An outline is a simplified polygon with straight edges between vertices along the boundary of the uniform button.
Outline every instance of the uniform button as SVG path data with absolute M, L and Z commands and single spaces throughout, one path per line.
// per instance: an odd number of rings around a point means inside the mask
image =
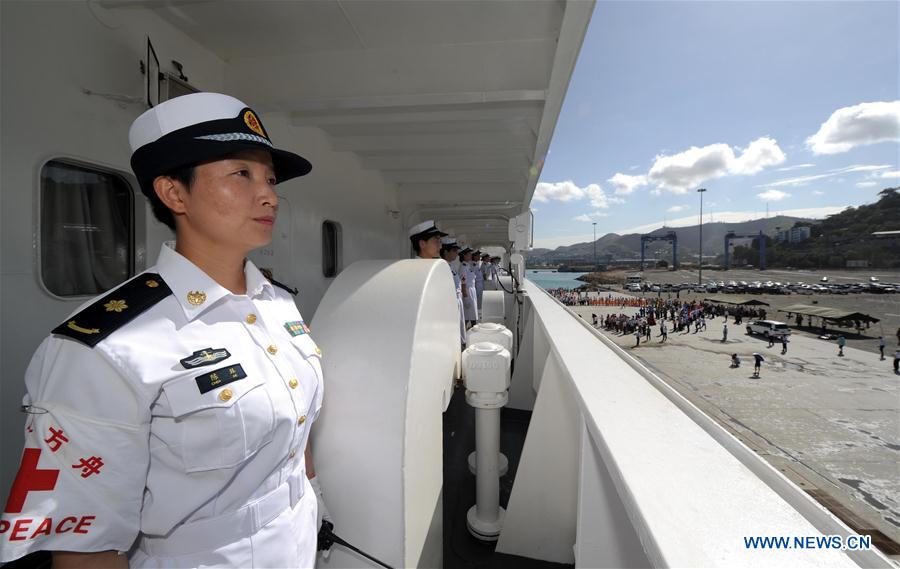
M 227 388 L 223 390 L 222 390 L 219 395 L 219 399 L 224 402 L 228 401 L 232 398 L 233 394 L 232 390 Z
M 292 378 L 288 383 L 290 388 L 292 389 L 296 389 L 298 385 L 298 380 L 294 378 Z
M 306 420 L 306 416 L 304 415 L 303 415 L 298 418 L 298 425 L 300 425 L 304 424 Z
M 278 350 L 277 346 L 273 345 L 270 345 L 267 349 L 267 350 L 270 354 L 274 355 L 276 354 Z
M 297 450 L 293 449 L 289 452 L 289 458 L 292 459 L 296 456 L 296 451 Z
M 256 315 L 251 313 L 252 314 L 248 314 L 246 318 L 246 322 L 249 324 L 253 324 L 257 321 L 257 317 Z
M 322 354 L 322 350 L 320 348 L 316 347 L 315 351 L 317 355 L 321 356 Z

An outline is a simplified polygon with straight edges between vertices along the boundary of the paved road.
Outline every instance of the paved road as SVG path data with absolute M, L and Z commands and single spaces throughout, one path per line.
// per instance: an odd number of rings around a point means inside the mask
M 744 334 L 744 326 L 729 325 L 729 342 L 721 343 L 723 319 L 709 321 L 707 332 L 684 334 L 670 332 L 668 343 L 660 344 L 656 329 L 651 343 L 634 348 L 634 336 L 607 335 L 645 363 L 678 390 L 805 489 L 827 494 L 837 508 L 845 507 L 861 519 L 856 526 L 875 528 L 900 544 L 900 376 L 893 374 L 891 358 L 881 362 L 876 354 L 847 346 L 844 357 L 837 357 L 837 344 L 810 337 L 793 336 L 787 355 L 780 355 L 780 343 L 769 349 L 764 339 Z M 607 307 L 571 307 L 590 322 L 591 314 L 632 313 L 636 310 Z M 752 352 L 762 353 L 766 359 L 760 378 L 752 378 Z M 729 369 L 731 353 L 738 353 L 743 361 L 741 368 Z

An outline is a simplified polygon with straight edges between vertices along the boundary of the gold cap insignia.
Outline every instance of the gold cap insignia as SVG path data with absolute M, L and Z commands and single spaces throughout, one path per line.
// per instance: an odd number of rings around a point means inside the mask
M 265 138 L 268 138 L 263 129 L 261 124 L 256 116 L 253 111 L 248 110 L 244 114 L 243 118 L 246 125 L 254 132 Z
M 206 300 L 207 296 L 205 292 L 199 291 L 189 291 L 187 294 L 187 298 L 188 302 L 192 305 L 199 305 L 203 304 Z
M 155 288 L 159 286 L 159 284 L 156 280 L 150 279 L 145 282 L 146 286 L 151 288 Z
M 127 303 L 123 300 L 112 300 L 104 305 L 104 309 L 105 308 L 107 312 L 115 312 L 120 313 L 124 310 L 128 308 Z

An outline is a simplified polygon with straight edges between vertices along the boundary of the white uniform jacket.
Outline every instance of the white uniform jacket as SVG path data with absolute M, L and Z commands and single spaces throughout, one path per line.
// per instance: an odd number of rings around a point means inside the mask
M 482 306 L 482 300 L 484 288 L 484 274 L 480 262 L 472 262 L 472 268 L 475 278 L 475 284 L 478 310 L 480 310 Z
M 465 319 L 473 321 L 478 319 L 477 304 L 477 295 L 475 285 L 475 277 L 474 272 L 469 263 L 462 262 L 461 267 L 461 277 L 463 282 L 466 286 L 466 293 L 463 297 L 464 313 Z
M 271 284 L 249 260 L 245 266 L 247 295 L 232 294 L 175 251 L 164 245 L 157 265 L 73 315 L 39 346 L 27 371 L 25 451 L 0 526 L 0 561 L 10 561 L 35 550 L 130 551 L 131 567 L 195 567 L 199 565 L 245 567 L 310 567 L 314 564 L 316 540 L 316 498 L 305 476 L 304 449 L 324 397 L 320 353 L 290 295 Z M 110 331 L 95 323 L 104 318 L 129 320 Z
M 461 285 L 460 268 L 458 263 L 452 263 L 448 262 L 453 275 L 456 292 L 456 296 L 460 317 L 460 331 L 461 343 L 466 343 L 465 316 L 462 295 Z

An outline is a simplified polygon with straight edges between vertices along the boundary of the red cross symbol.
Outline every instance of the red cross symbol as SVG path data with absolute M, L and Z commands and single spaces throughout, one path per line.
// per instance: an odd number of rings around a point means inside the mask
M 52 452 L 56 452 L 65 442 L 69 442 L 69 440 L 64 434 L 63 429 L 57 430 L 50 426 L 50 436 L 48 439 L 44 439 L 44 442 L 48 444 Z
M 81 458 L 79 464 L 72 465 L 72 468 L 82 468 L 81 477 L 86 478 L 94 474 L 99 474 L 101 469 L 104 464 L 101 457 L 92 456 L 89 459 Z
M 21 513 L 28 493 L 32 491 L 49 491 L 54 490 L 60 470 L 44 469 L 38 469 L 37 465 L 42 451 L 36 448 L 25 448 L 19 471 L 13 484 L 5 508 L 5 513 Z

